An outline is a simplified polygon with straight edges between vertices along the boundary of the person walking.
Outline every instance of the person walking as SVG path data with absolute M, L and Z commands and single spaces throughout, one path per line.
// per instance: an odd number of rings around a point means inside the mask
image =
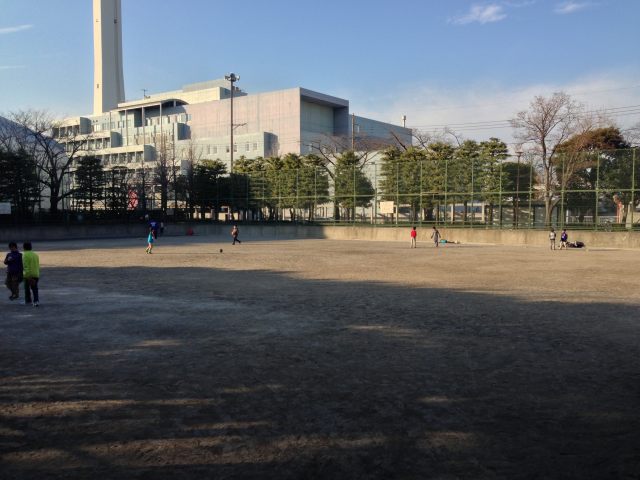
M 39 293 L 38 284 L 40 276 L 39 257 L 32 249 L 32 245 L 31 242 L 24 242 L 22 259 L 25 296 L 25 305 L 32 303 L 34 307 L 39 307 Z
M 153 253 L 152 252 L 153 246 L 155 238 L 154 234 L 153 227 L 150 227 L 149 230 L 147 239 L 148 245 L 146 249 L 146 253 L 149 254 Z
M 411 247 L 409 248 L 417 248 L 417 231 L 415 226 L 413 226 L 411 232 L 410 231 L 411 241 Z
M 560 240 L 561 242 L 560 249 L 567 249 L 568 247 L 568 235 L 566 229 L 563 229 L 561 235 Z
M 437 248 L 439 247 L 440 239 L 440 233 L 436 227 L 434 225 L 433 230 L 431 236 L 435 244 L 436 249 Z
M 551 227 L 549 234 L 550 248 L 551 250 L 555 250 L 556 248 L 556 233 L 554 229 L 552 228 Z
M 22 255 L 18 250 L 17 242 L 10 242 L 8 246 L 10 250 L 7 254 L 4 260 L 4 264 L 7 265 L 7 272 L 5 284 L 11 292 L 10 300 L 15 300 L 19 298 L 20 284 L 23 278 L 23 268 Z
M 239 231 L 237 225 L 234 225 L 231 232 L 233 239 L 232 245 L 235 245 L 236 242 L 241 244 L 242 242 L 238 239 Z

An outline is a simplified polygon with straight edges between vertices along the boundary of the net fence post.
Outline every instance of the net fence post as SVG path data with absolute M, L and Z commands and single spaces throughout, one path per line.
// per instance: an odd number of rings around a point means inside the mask
M 532 209 L 533 183 L 533 155 L 530 158 L 530 163 L 529 168 L 530 172 L 529 183 L 529 193 L 528 191 L 529 203 L 528 207 L 529 213 L 529 228 L 532 228 L 534 224 L 534 217 Z
M 565 223 L 565 193 L 566 177 L 565 179 L 566 171 L 566 154 L 562 154 L 561 159 L 562 157 L 562 166 L 561 189 L 561 201 L 560 210 L 561 216 L 560 223 L 560 227 L 564 229 Z
M 444 190 L 444 224 L 445 228 L 447 226 L 448 210 L 448 158 L 445 157 L 445 167 Z
M 377 170 L 377 163 L 374 163 L 374 207 L 373 211 L 374 215 L 373 220 L 373 225 L 376 226 L 377 224 L 377 218 L 378 196 L 378 191 Z
M 600 156 L 599 152 L 596 153 L 597 157 L 596 178 L 596 186 L 595 193 L 594 228 L 596 232 L 598 230 L 599 218 L 598 205 L 599 207 L 599 190 L 600 168 Z
M 630 219 L 630 230 L 633 231 L 634 227 L 634 222 L 635 200 L 635 176 L 636 158 L 636 154 L 637 148 L 632 149 L 632 180 L 631 178 L 632 184 L 631 192 Z
M 422 198 L 423 194 L 423 161 L 421 158 L 420 163 L 420 183 L 419 190 L 420 188 L 419 207 L 419 225 L 422 226 L 423 214 L 423 202 Z

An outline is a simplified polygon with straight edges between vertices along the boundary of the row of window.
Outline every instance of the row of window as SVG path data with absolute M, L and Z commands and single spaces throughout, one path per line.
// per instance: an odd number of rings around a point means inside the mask
M 192 114 L 176 114 L 174 115 L 170 115 L 159 117 L 150 117 L 145 119 L 146 126 L 150 126 L 163 124 L 180 123 L 184 123 L 192 119 Z M 129 119 L 130 120 L 123 120 L 108 122 L 109 121 L 100 123 L 99 120 L 92 120 L 92 131 L 96 132 L 106 130 L 121 128 L 132 128 L 135 126 L 133 120 Z
M 218 145 L 208 145 L 206 148 L 206 154 L 218 154 Z M 254 151 L 258 151 L 258 143 L 254 142 L 253 144 L 249 143 L 245 143 L 245 149 L 244 151 L 248 152 L 252 149 Z M 224 149 L 226 153 L 230 153 L 230 145 L 225 145 Z M 238 152 L 238 144 L 234 144 L 234 152 Z

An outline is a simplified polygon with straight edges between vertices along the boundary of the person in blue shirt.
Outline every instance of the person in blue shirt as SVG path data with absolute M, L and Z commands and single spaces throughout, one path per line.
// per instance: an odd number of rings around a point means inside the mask
M 153 229 L 154 228 L 150 227 L 148 234 L 147 240 L 148 244 L 146 251 L 147 254 L 151 254 L 152 252 L 154 240 L 154 234 Z
M 567 249 L 568 247 L 568 235 L 566 229 L 563 229 L 561 235 L 560 240 L 561 242 L 560 249 Z
M 17 242 L 10 242 L 8 245 L 10 250 L 5 257 L 4 264 L 7 265 L 7 272 L 5 284 L 11 292 L 10 300 L 15 300 L 19 298 L 19 294 L 20 284 L 23 278 L 23 269 L 22 254 L 18 251 Z

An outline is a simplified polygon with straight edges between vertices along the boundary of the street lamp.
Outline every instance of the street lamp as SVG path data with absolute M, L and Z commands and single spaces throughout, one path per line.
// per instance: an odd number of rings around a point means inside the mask
M 233 73 L 229 73 L 231 74 L 225 75 L 225 79 L 230 82 L 230 90 L 231 94 L 230 101 L 231 99 L 230 108 L 230 173 L 234 172 L 233 171 L 234 144 L 233 140 L 234 124 L 233 108 L 234 88 L 234 83 L 240 80 L 240 76 Z
M 523 153 L 522 146 L 520 145 L 516 149 L 517 161 L 516 187 L 516 203 L 515 216 L 514 220 L 516 229 L 518 227 L 519 207 L 519 197 L 520 175 L 520 160 Z

